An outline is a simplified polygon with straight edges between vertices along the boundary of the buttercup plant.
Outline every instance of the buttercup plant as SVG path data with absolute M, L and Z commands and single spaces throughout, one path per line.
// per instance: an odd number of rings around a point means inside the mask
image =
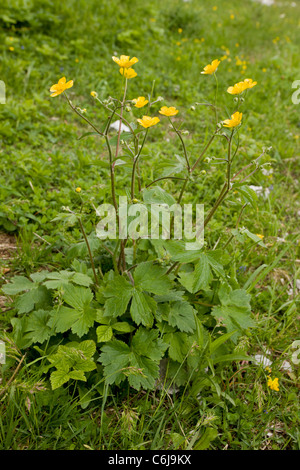
M 80 212 L 69 208 L 55 219 L 73 225 L 79 223 L 87 250 L 88 259 L 76 258 L 67 270 L 56 272 L 42 271 L 31 275 L 29 279 L 17 275 L 3 290 L 7 295 L 18 295 L 16 307 L 20 317 L 12 319 L 20 349 L 34 347 L 49 363 L 43 370 L 50 373 L 51 388 L 56 389 L 69 381 L 88 382 L 90 398 L 102 390 L 102 383 L 118 386 L 126 381 L 135 389 L 154 389 L 160 377 L 159 366 L 163 359 L 167 361 L 165 386 L 181 386 L 190 381 L 193 393 L 196 397 L 202 387 L 201 380 L 221 361 L 247 360 L 247 356 L 232 351 L 240 335 L 245 335 L 255 324 L 251 314 L 250 295 L 245 288 L 239 286 L 232 270 L 229 247 L 233 237 L 247 237 L 264 247 L 261 237 L 240 226 L 243 213 L 248 205 L 256 207 L 256 194 L 244 181 L 260 169 L 264 150 L 253 162 L 234 172 L 234 166 L 239 157 L 238 134 L 246 112 L 239 111 L 242 101 L 234 102 L 231 116 L 222 121 L 218 119 L 217 92 L 214 104 L 210 104 L 215 113 L 216 128 L 198 156 L 193 159 L 185 141 L 186 129 L 182 130 L 178 121 L 182 112 L 174 106 L 160 105 L 161 98 L 153 99 L 154 90 L 146 97 L 127 99 L 129 80 L 138 77 L 134 67 L 140 60 L 122 55 L 111 59 L 118 65 L 123 82 L 122 98 L 102 99 L 96 90 L 89 94 L 107 113 L 106 122 L 96 125 L 68 96 L 69 88 L 76 92 L 76 84 L 62 76 L 50 89 L 52 98 L 62 94 L 73 112 L 93 130 L 81 137 L 96 133 L 106 145 L 110 180 L 110 198 L 119 228 L 124 215 L 117 201 L 120 196 L 127 197 L 128 226 L 133 223 L 132 216 L 141 203 L 151 214 L 151 206 L 158 205 L 170 221 L 170 238 L 162 239 L 118 237 L 114 240 L 100 240 L 93 234 L 87 235 L 84 226 L 84 200 L 80 186 L 75 189 L 80 205 Z M 225 166 L 223 187 L 194 236 L 195 243 L 207 227 L 221 205 L 230 194 L 238 194 L 238 222 L 222 248 L 193 245 L 193 249 L 186 250 L 185 239 L 175 239 L 176 218 L 170 207 L 182 204 L 188 187 L 192 187 L 196 177 L 202 177 L 206 174 L 203 164 L 208 152 L 216 138 L 224 139 L 227 146 L 226 154 L 219 160 Z M 180 152 L 177 169 L 151 181 L 144 181 L 140 170 L 148 137 L 154 128 L 157 135 L 167 122 L 178 138 Z M 226 89 L 230 95 L 238 95 L 257 85 L 251 78 Z M 200 74 L 215 76 L 221 61 L 215 59 Z M 129 175 L 127 187 L 118 185 L 118 172 L 124 166 Z M 160 184 L 167 180 L 176 183 L 180 189 L 173 194 L 167 192 Z M 103 256 L 94 257 L 97 251 L 110 257 L 110 267 L 102 265 Z M 115 119 L 119 120 L 117 134 L 112 136 L 111 125 Z M 165 229 L 158 209 L 155 214 L 156 220 Z M 195 112 L 200 104 L 194 103 Z

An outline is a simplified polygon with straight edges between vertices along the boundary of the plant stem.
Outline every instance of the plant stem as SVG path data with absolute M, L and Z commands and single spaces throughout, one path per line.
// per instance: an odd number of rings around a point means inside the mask
M 131 198 L 134 199 L 135 181 L 135 172 L 138 160 L 140 156 L 142 150 L 144 146 L 148 132 L 148 129 L 146 129 L 146 130 L 142 144 L 137 154 L 134 158 L 133 166 L 132 170 L 131 187 Z
M 172 127 L 179 138 L 181 142 L 183 149 L 184 154 L 187 165 L 187 169 L 190 174 L 190 165 L 189 161 L 185 144 L 183 139 L 179 130 L 177 130 L 172 121 L 170 117 L 169 116 L 169 121 Z
M 99 135 L 103 136 L 104 134 L 95 126 L 84 116 L 78 111 L 78 110 L 72 103 L 66 94 L 65 92 L 64 95 L 66 98 L 68 103 L 73 111 L 90 125 Z
M 88 250 L 92 268 L 94 276 L 95 281 L 95 285 L 98 287 L 99 286 L 96 272 L 92 254 L 90 246 L 82 223 L 81 218 L 78 217 L 78 219 L 82 233 L 84 237 Z M 99 271 L 102 278 L 103 278 L 103 274 L 100 265 L 99 267 Z
M 192 165 L 191 172 L 193 172 L 203 157 L 209 147 L 213 141 L 216 135 L 217 135 L 217 130 L 212 136 L 211 138 L 205 147 L 197 160 L 193 166 Z
M 172 179 L 181 180 L 185 181 L 187 179 L 180 177 L 167 176 L 165 177 L 158 178 L 153 181 L 147 185 L 146 184 L 146 188 L 150 187 L 150 186 L 158 181 L 160 181 L 166 179 Z
M 120 141 L 120 137 L 122 128 L 123 114 L 124 106 L 126 97 L 127 89 L 127 78 L 125 78 L 125 83 L 124 90 L 123 99 L 121 103 L 120 116 L 120 121 L 118 133 L 118 137 L 117 141 L 116 150 L 115 159 L 117 159 L 119 151 Z
M 216 74 L 217 73 L 214 73 L 214 77 L 216 82 L 215 99 L 214 107 L 216 120 L 216 126 L 218 123 L 218 118 L 217 103 L 218 87 L 218 80 Z
M 242 206 L 236 225 L 235 229 L 236 228 L 237 229 L 239 225 L 242 215 L 244 210 L 247 205 L 247 203 Z M 234 235 L 231 235 L 229 239 L 227 241 L 223 247 L 223 250 L 225 250 L 225 249 L 229 244 L 234 237 Z

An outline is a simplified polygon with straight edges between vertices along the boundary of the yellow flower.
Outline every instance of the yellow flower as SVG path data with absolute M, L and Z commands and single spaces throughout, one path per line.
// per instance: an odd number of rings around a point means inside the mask
M 133 65 L 138 62 L 138 59 L 136 57 L 130 58 L 129 56 L 121 55 L 120 58 L 113 56 L 112 55 L 112 60 L 118 64 L 121 68 L 131 68 L 132 66 Z
M 137 119 L 137 120 L 141 126 L 142 125 L 144 128 L 148 128 L 157 124 L 160 120 L 158 117 L 152 117 L 154 118 L 147 116 L 143 116 L 143 118 L 141 119 Z
M 67 89 L 71 88 L 73 85 L 73 80 L 66 82 L 66 78 L 64 77 L 62 77 L 58 82 L 58 83 L 53 85 L 50 89 L 51 95 L 51 97 L 54 97 L 62 93 Z
M 239 82 L 234 85 L 235 86 L 230 86 L 227 90 L 228 93 L 233 94 L 238 94 L 242 93 L 245 89 L 245 85 L 244 82 Z
M 216 11 L 218 7 L 217 6 L 213 6 L 212 9 L 214 11 Z
M 183 29 L 182 28 L 178 28 L 178 32 L 180 35 L 183 31 Z
M 119 70 L 121 74 L 122 75 L 126 78 L 128 79 L 133 78 L 137 76 L 137 73 L 133 70 L 135 69 L 129 68 L 120 68 Z
M 254 83 L 252 79 L 246 79 L 244 80 L 245 88 L 246 89 L 250 89 L 254 87 L 257 83 L 256 80 Z
M 267 379 L 268 377 L 268 383 L 267 381 L 268 388 L 269 386 L 271 390 L 279 391 L 279 387 L 278 378 L 276 378 L 272 380 L 271 377 L 268 376 Z
M 171 107 L 163 106 L 159 111 L 159 113 L 165 116 L 174 116 L 179 112 L 175 107 Z
M 262 72 L 266 73 L 264 72 L 267 72 L 267 69 L 265 68 L 263 68 L 262 71 Z
M 98 96 L 97 92 L 95 91 L 91 91 L 90 95 L 95 98 L 99 97 Z
M 230 20 L 231 18 L 233 20 L 235 17 L 234 13 L 233 15 L 232 13 L 230 16 Z
M 256 234 L 256 236 L 257 236 L 261 239 L 265 238 L 264 237 L 264 235 L 260 234 Z
M 149 101 L 144 98 L 146 97 L 141 97 L 141 96 L 136 99 L 131 100 L 136 104 L 134 106 L 138 108 L 141 108 L 145 106 L 148 102 Z
M 205 74 L 213 74 L 217 69 L 220 63 L 220 60 L 216 59 L 217 60 L 213 60 L 210 65 L 205 66 L 203 71 L 200 73 Z
M 14 51 L 14 47 L 12 46 L 10 46 L 9 49 L 10 51 Z
M 228 93 L 233 94 L 239 94 L 246 90 L 254 87 L 257 83 L 258 82 L 253 82 L 253 80 L 251 79 L 245 79 L 244 81 L 236 83 L 235 85 L 228 88 L 227 91 Z
M 232 116 L 231 114 L 231 119 L 227 119 L 223 121 L 223 126 L 225 127 L 232 128 L 237 126 L 241 123 L 242 117 L 242 113 L 239 112 L 235 112 Z
M 78 193 L 82 192 L 81 191 L 81 187 L 78 187 L 74 190 Z

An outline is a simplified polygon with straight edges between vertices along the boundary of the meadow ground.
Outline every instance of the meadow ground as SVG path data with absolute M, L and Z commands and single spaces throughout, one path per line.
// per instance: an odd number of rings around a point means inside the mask
M 262 235 L 262 244 L 248 237 L 235 238 L 229 243 L 232 269 L 240 286 L 246 286 L 252 295 L 251 308 L 256 327 L 242 337 L 235 348 L 253 357 L 258 354 L 257 361 L 224 362 L 214 367 L 210 379 L 195 397 L 188 383 L 174 394 L 150 390 L 136 391 L 128 387 L 106 390 L 85 401 L 86 388 L 79 389 L 79 398 L 72 382 L 53 391 L 43 371 L 18 343 L 17 335 L 12 335 L 12 323 L 18 312 L 11 296 L 0 291 L 1 333 L 7 342 L 7 362 L 1 366 L 0 401 L 0 449 L 162 449 L 299 450 L 299 366 L 293 343 L 299 339 L 299 302 L 300 280 L 299 247 L 299 187 L 300 89 L 299 49 L 300 39 L 300 3 L 281 0 L 268 7 L 256 1 L 192 0 L 107 1 L 3 0 L 0 9 L 0 78 L 6 85 L 6 104 L 0 104 L 0 255 L 1 284 L 3 288 L 15 275 L 27 276 L 41 270 L 66 270 L 80 255 L 88 263 L 88 257 L 80 251 L 82 236 L 78 226 L 66 227 L 60 222 L 53 222 L 64 206 L 74 208 L 80 205 L 76 188 L 81 187 L 80 196 L 86 207 L 85 220 L 87 234 L 92 234 L 94 229 L 93 206 L 110 199 L 109 173 L 104 143 L 94 135 L 78 140 L 90 128 L 75 115 L 62 97 L 50 98 L 49 88 L 63 76 L 75 83 L 68 96 L 94 122 L 103 123 L 105 114 L 90 94 L 94 89 L 101 99 L 122 94 L 119 70 L 110 57 L 124 54 L 138 57 L 137 77 L 129 82 L 128 99 L 149 95 L 154 84 L 154 96 L 164 98 L 158 105 L 175 106 L 181 111 L 176 118 L 189 133 L 186 138 L 188 152 L 196 159 L 214 128 L 214 115 L 209 106 L 198 106 L 194 103 L 214 102 L 216 90 L 214 76 L 200 74 L 206 64 L 217 58 L 222 62 L 217 70 L 219 119 L 227 119 L 232 105 L 232 96 L 226 92 L 228 87 L 248 77 L 258 82 L 248 94 L 240 132 L 237 171 L 261 154 L 263 148 L 269 148 L 266 159 L 271 165 L 251 176 L 249 184 L 258 195 L 257 208 L 250 205 L 244 210 L 241 225 L 251 233 Z M 154 127 L 146 144 L 141 177 L 145 182 L 161 177 L 179 150 L 173 134 L 166 125 Z M 186 201 L 207 203 L 220 191 L 224 173 L 222 165 L 203 162 L 192 189 L 186 189 Z M 222 205 L 205 234 L 206 245 L 211 248 L 227 242 L 239 216 L 233 203 Z M 217 141 L 206 156 L 221 158 L 224 152 L 223 144 Z M 179 184 L 167 179 L 161 187 L 180 193 Z M 128 174 L 125 166 L 116 176 L 121 187 Z M 279 391 L 270 389 L 267 377 L 278 378 Z

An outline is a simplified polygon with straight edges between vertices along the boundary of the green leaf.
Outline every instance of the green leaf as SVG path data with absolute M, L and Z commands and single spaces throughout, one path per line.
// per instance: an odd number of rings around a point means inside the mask
M 81 370 L 73 370 L 68 373 L 70 379 L 85 381 L 85 383 L 87 379 L 86 378 L 83 371 Z
M 96 365 L 92 357 L 97 349 L 93 340 L 87 340 L 80 343 L 76 342 L 72 342 L 65 345 L 58 346 L 56 353 L 55 353 L 47 357 L 52 366 L 56 367 L 58 369 L 53 372 L 50 377 L 51 384 L 53 389 L 57 388 L 67 382 L 71 378 L 78 380 L 87 381 L 84 372 L 88 372 L 95 369 Z
M 139 287 L 143 290 L 155 294 L 159 295 L 163 295 L 167 293 L 171 288 L 172 284 L 171 280 L 166 276 L 166 269 L 155 265 L 151 261 L 141 263 L 135 270 L 134 275 L 133 275 L 136 287 Z
M 123 372 L 123 369 L 126 368 L 130 365 L 130 348 L 123 342 L 115 339 L 102 346 L 99 361 L 103 364 L 104 368 L 104 375 L 108 384 L 114 384 L 118 385 L 125 380 L 126 376 Z
M 133 349 L 137 354 L 146 356 L 154 361 L 159 361 L 162 357 L 167 347 L 167 345 L 162 339 L 158 338 L 159 332 L 157 329 L 147 330 L 146 328 L 140 327 L 133 337 L 132 344 Z
M 132 318 L 138 326 L 141 322 L 145 326 L 151 328 L 153 324 L 154 318 L 152 313 L 155 309 L 156 303 L 153 298 L 144 293 L 134 289 L 133 296 L 130 311 Z
M 173 303 L 172 302 L 169 314 L 168 321 L 171 326 L 177 326 L 180 331 L 184 331 L 189 333 L 194 331 L 196 327 L 194 315 L 194 310 L 192 306 L 186 301 L 177 301 Z
M 193 450 L 203 450 L 207 449 L 212 441 L 215 440 L 218 434 L 218 433 L 217 429 L 208 427 L 204 433 L 199 440 L 195 445 L 193 448 Z
M 93 284 L 93 281 L 89 275 L 77 272 L 76 272 L 72 278 L 71 277 L 71 281 L 78 285 L 88 287 L 92 284 Z
M 47 290 L 44 286 L 40 286 L 33 283 L 33 288 L 28 292 L 18 297 L 15 303 L 15 305 L 18 311 L 18 314 L 28 313 L 38 306 L 40 307 L 45 306 L 49 304 L 51 300 L 51 298 Z
M 69 381 L 70 377 L 69 375 L 69 371 L 70 370 L 61 368 L 51 373 L 50 377 L 50 381 L 52 389 L 53 390 L 54 390 L 60 387 L 65 383 Z
M 130 132 L 122 132 L 120 135 L 120 140 L 126 141 L 132 138 L 133 136 L 134 135 Z M 118 135 L 114 135 L 110 140 L 110 144 L 112 145 L 116 145 L 118 141 Z
M 99 133 L 97 132 L 87 132 L 85 133 L 79 137 L 78 138 L 77 140 L 80 140 L 89 136 L 95 135 L 99 136 Z
M 51 279 L 49 281 L 45 281 L 43 284 L 48 288 L 46 289 L 59 289 L 69 284 L 70 278 L 75 274 L 66 270 L 64 271 L 48 273 L 47 278 L 47 279 Z
M 212 354 L 225 342 L 232 337 L 235 332 L 235 330 L 228 333 L 222 335 L 215 340 L 210 344 L 210 353 Z
M 119 275 L 115 275 L 112 281 L 109 282 L 107 286 L 103 292 L 103 296 L 107 298 L 105 302 L 105 310 L 104 315 L 110 317 L 114 318 L 120 316 L 124 314 L 127 308 L 129 302 L 132 296 L 133 290 L 133 286 L 123 277 Z
M 261 238 L 255 234 L 250 232 L 249 230 L 244 227 L 242 228 L 240 228 L 240 233 L 243 234 L 244 234 L 249 238 L 255 242 L 259 245 L 263 247 L 265 247 L 267 246 L 263 243 Z
M 94 281 L 86 274 L 77 272 L 73 272 L 65 270 L 65 271 L 56 272 L 50 273 L 46 276 L 49 280 L 44 282 L 44 285 L 49 289 L 58 289 L 62 288 L 72 282 L 78 285 L 87 287 L 91 285 Z
M 251 204 L 254 209 L 258 208 L 257 207 L 257 201 L 258 197 L 256 193 L 253 189 L 248 186 L 245 185 L 239 186 L 239 184 L 237 183 L 233 185 L 233 188 L 239 192 L 243 197 L 245 202 L 247 202 Z
M 114 384 L 119 385 L 127 377 L 131 386 L 138 390 L 142 387 L 146 389 L 148 388 L 153 389 L 155 381 L 158 377 L 159 371 L 159 363 L 167 346 L 162 340 L 158 338 L 159 330 L 150 330 L 140 327 L 133 337 L 131 348 L 123 342 L 118 340 L 113 340 L 102 346 L 99 361 L 104 365 L 104 375 L 108 384 Z
M 222 305 L 213 307 L 211 314 L 218 320 L 222 322 L 225 325 L 228 332 L 234 332 L 234 330 L 239 330 L 231 336 L 235 343 L 238 337 L 245 329 L 256 326 L 251 316 L 250 297 L 245 290 L 241 289 L 230 291 L 227 286 L 223 285 L 219 290 L 218 294 Z
M 111 326 L 109 325 L 104 325 L 97 327 L 96 331 L 97 337 L 98 342 L 105 342 L 109 341 L 112 337 L 113 335 L 113 331 Z
M 111 325 L 112 329 L 122 333 L 129 333 L 135 330 L 134 326 L 131 325 L 127 322 L 117 322 Z
M 176 361 L 181 363 L 184 359 L 188 351 L 188 343 L 187 334 L 182 332 L 175 332 L 173 333 L 166 333 L 163 338 L 165 343 L 167 343 L 169 348 L 169 354 L 170 358 Z
M 62 333 L 70 329 L 80 337 L 87 333 L 88 331 L 93 325 L 97 315 L 97 311 L 89 306 L 93 299 L 93 295 L 90 289 L 71 285 L 68 285 L 64 287 L 63 300 L 73 308 L 62 306 L 57 309 L 52 316 L 49 322 L 49 326 L 55 327 L 56 332 L 60 332 Z
M 157 173 L 159 176 L 157 177 L 164 177 L 179 173 L 185 170 L 186 164 L 184 159 L 182 159 L 178 156 L 176 156 L 177 158 L 177 163 L 176 161 L 172 161 L 169 159 L 157 164 L 155 170 L 156 168 Z
M 84 309 L 89 306 L 93 298 L 93 293 L 89 288 L 79 287 L 71 285 L 67 285 L 64 287 L 63 296 L 62 294 L 63 299 L 67 304 L 76 309 Z
M 200 290 L 207 290 L 209 289 L 209 285 L 212 279 L 212 275 L 210 267 L 209 259 L 206 254 L 201 254 L 199 261 L 195 267 L 195 269 L 193 275 L 194 279 L 193 288 L 193 293 L 194 293 Z
M 173 261 L 177 261 L 181 263 L 188 263 L 193 262 L 198 260 L 200 256 L 203 252 L 203 250 L 186 250 L 186 242 L 179 240 L 164 240 L 164 246 L 167 251 L 170 255 Z
M 24 291 L 33 289 L 36 285 L 24 276 L 15 276 L 12 280 L 12 282 L 3 286 L 2 285 L 2 290 L 5 294 L 10 295 L 15 295 L 19 293 Z
M 28 319 L 26 331 L 30 333 L 29 335 L 34 343 L 42 343 L 48 339 L 51 335 L 52 330 L 47 324 L 50 318 L 50 312 L 43 310 L 38 310 L 33 312 L 32 312 Z
M 222 362 L 244 361 L 251 361 L 251 357 L 247 356 L 243 354 L 226 354 L 218 356 L 217 356 L 212 359 L 214 365 L 215 364 Z
M 143 197 L 144 203 L 149 204 L 166 204 L 170 206 L 176 203 L 176 201 L 173 196 L 166 192 L 165 190 L 158 186 L 157 186 L 147 189 L 147 188 L 143 190 Z

